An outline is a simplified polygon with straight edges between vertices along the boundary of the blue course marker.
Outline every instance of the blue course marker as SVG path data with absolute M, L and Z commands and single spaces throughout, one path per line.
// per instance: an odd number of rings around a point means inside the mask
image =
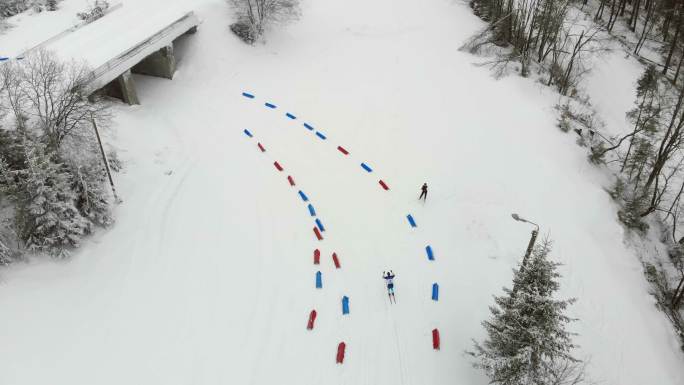
M 365 163 L 361 163 L 361 167 L 365 170 L 370 173 L 371 172 L 373 171 L 372 168 Z
M 308 202 L 309 199 L 308 198 L 303 191 L 299 190 L 298 193 L 303 201 L 306 202 Z
M 434 259 L 434 254 L 432 249 L 430 245 L 426 246 L 426 250 L 427 256 L 430 261 L 433 261 Z
M 322 288 L 322 274 L 319 270 L 316 274 L 315 282 L 316 286 L 316 288 Z
M 5 61 L 9 60 L 9 57 L 0 57 L 0 61 Z
M 439 285 L 436 283 L 434 283 L 432 287 L 432 300 L 437 301 L 438 301 L 439 293 Z
M 327 139 L 325 135 L 320 132 L 317 131 L 316 133 L 316 137 L 317 136 L 323 140 L 326 140 Z
M 267 107 L 273 109 L 277 108 L 277 106 L 271 103 L 266 102 L 265 105 Z
M 252 99 L 255 97 L 254 95 L 246 92 L 244 92 L 241 94 L 245 97 Z
M 246 129 L 245 128 L 243 132 L 247 135 L 247 136 L 251 138 L 252 137 L 253 137 L 252 133 L 248 130 Z
M 342 299 L 342 310 L 343 314 L 349 314 L 349 298 L 346 296 L 345 295 Z
M 308 209 L 309 211 L 311 216 L 316 216 L 316 213 L 314 207 L 310 204 L 308 205 Z
M 315 222 L 318 228 L 322 233 L 323 231 L 324 233 L 325 229 L 321 221 L 317 218 L 316 220 L 315 218 Z
M 287 114 L 286 112 L 286 116 L 289 118 L 295 120 L 293 119 L 297 119 L 297 117 L 292 114 L 288 112 Z
M 412 228 L 413 227 L 417 227 L 417 225 L 414 219 L 410 213 L 407 217 L 408 221 Z
M 304 127 L 311 131 L 315 130 L 314 129 L 314 127 L 307 123 L 302 124 L 304 125 Z

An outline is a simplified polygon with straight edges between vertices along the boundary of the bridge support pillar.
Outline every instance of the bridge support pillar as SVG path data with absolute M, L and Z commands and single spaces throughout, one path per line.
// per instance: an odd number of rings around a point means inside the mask
M 165 78 L 172 79 L 176 68 L 176 63 L 173 48 L 173 44 L 169 44 L 168 46 L 164 47 L 150 55 L 134 66 L 131 70 L 134 73 Z
M 130 71 L 127 71 L 111 82 L 100 91 L 107 95 L 121 100 L 130 105 L 136 105 L 140 104 L 133 79 Z

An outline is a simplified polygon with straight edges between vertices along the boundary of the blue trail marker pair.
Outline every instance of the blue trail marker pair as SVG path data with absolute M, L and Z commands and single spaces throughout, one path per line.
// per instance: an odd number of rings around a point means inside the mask
M 323 231 L 324 233 L 325 229 L 321 221 L 317 218 L 316 220 L 315 218 L 315 222 L 318 228 L 322 233 Z
M 427 247 L 426 245 L 426 250 L 427 256 L 430 261 L 434 261 L 434 253 L 430 245 L 428 245 Z
M 316 216 L 316 212 L 314 208 L 311 204 L 308 204 L 308 209 L 310 213 L 310 215 L 315 217 Z
M 308 202 L 309 199 L 308 198 L 304 192 L 300 190 L 299 189 L 298 193 L 303 201 L 306 202 Z
M 246 129 L 245 128 L 243 132 L 247 135 L 247 136 L 251 138 L 252 137 L 253 137 L 252 133 L 248 130 Z
M 411 227 L 415 228 L 417 225 L 414 219 L 410 213 L 408 216 L 407 214 L 407 219 Z
M 321 287 L 322 289 L 322 274 L 319 270 L 316 274 L 315 285 L 316 283 L 316 288 L 320 289 Z
M 372 168 L 365 163 L 361 163 L 361 167 L 365 170 L 370 173 L 371 172 L 373 171 Z
M 432 300 L 437 301 L 438 301 L 439 293 L 439 285 L 436 283 L 434 283 L 432 287 Z
M 246 92 L 244 92 L 241 94 L 245 97 L 252 99 L 255 97 L 254 95 Z
M 343 315 L 345 314 L 349 314 L 349 298 L 346 296 L 345 295 L 342 299 L 342 311 Z

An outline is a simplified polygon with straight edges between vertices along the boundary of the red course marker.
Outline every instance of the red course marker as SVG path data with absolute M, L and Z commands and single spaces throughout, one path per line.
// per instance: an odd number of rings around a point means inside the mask
M 320 251 L 317 249 L 315 249 L 314 252 L 314 264 L 319 264 L 320 262 Z
M 384 190 L 389 190 L 389 188 L 387 184 L 382 180 L 380 180 L 379 183 Z
M 336 268 L 339 269 L 341 267 L 340 264 L 338 257 L 336 253 L 333 253 L 332 256 L 333 261 Z
M 347 155 L 349 154 L 349 152 L 341 146 L 338 146 L 337 149 L 344 154 Z
M 438 350 L 440 349 L 440 335 L 438 329 L 436 329 L 436 328 L 432 330 L 433 344 L 433 349 Z
M 314 327 L 315 320 L 317 316 L 317 314 L 316 310 L 312 310 L 309 317 L 307 325 L 307 329 L 311 331 Z
M 292 176 L 288 176 L 287 178 L 289 183 L 291 186 L 295 186 L 295 182 Z
M 264 147 L 261 143 L 256 144 L 258 145 L 259 149 L 263 152 L 265 152 L 266 151 Z
M 345 354 L 346 346 L 347 345 L 343 342 L 340 342 L 340 344 L 338 346 L 336 359 L 336 363 L 341 364 L 343 363 Z
M 274 165 L 279 171 L 283 171 L 283 167 L 276 161 L 275 163 L 274 161 Z
M 323 238 L 318 228 L 316 227 L 314 227 L 313 230 L 316 236 L 319 241 L 322 240 L 323 240 Z

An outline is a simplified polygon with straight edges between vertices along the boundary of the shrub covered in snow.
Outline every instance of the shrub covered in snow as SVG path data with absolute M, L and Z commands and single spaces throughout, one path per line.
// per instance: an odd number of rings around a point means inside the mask
M 30 9 L 34 9 L 37 13 L 45 10 L 49 11 L 53 11 L 57 10 L 59 0 L 0 0 L 0 17 L 10 17 Z
M 107 0 L 96 0 L 95 3 L 89 6 L 89 9 L 84 12 L 77 13 L 78 18 L 85 21 L 89 23 L 98 19 L 102 17 L 110 6 Z
M 233 32 L 245 42 L 252 44 L 260 38 L 270 26 L 287 22 L 298 17 L 299 13 L 299 0 L 227 0 L 234 10 L 238 20 L 230 27 Z

